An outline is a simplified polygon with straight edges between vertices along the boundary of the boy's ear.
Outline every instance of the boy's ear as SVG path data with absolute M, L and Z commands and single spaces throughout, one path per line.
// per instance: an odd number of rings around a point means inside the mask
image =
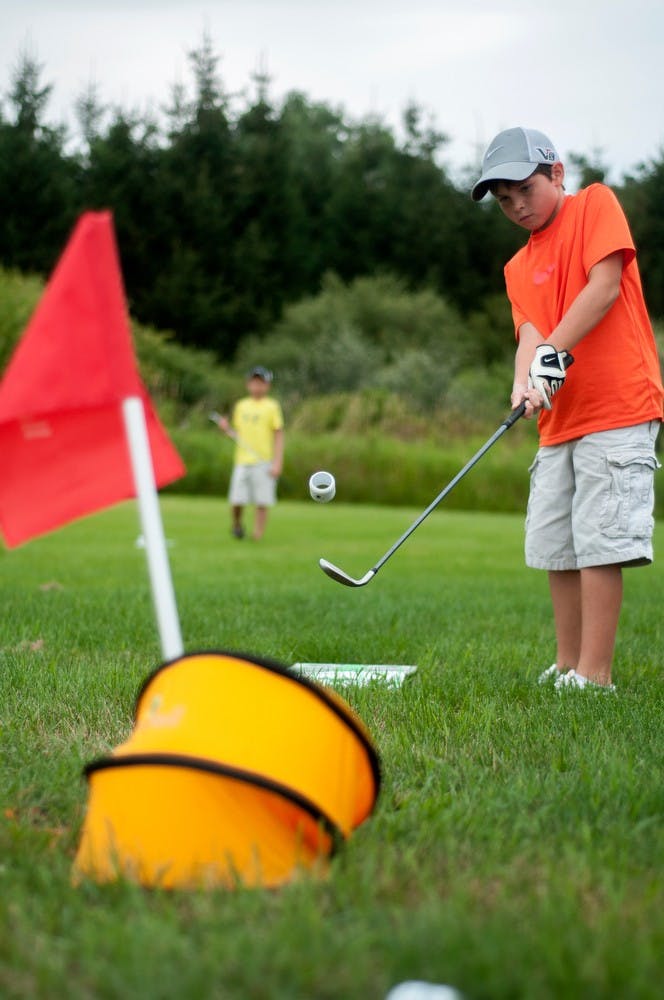
M 564 184 L 565 174 L 565 169 L 563 164 L 559 161 L 556 162 L 551 165 L 551 177 L 553 182 L 560 185 Z

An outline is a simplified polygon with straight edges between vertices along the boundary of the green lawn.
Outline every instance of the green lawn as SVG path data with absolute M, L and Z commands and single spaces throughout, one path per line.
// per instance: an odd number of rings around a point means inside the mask
M 522 517 L 441 512 L 430 518 L 366 589 L 349 591 L 326 578 L 315 564 L 324 555 L 354 575 L 362 575 L 416 516 L 414 510 L 285 503 L 276 509 L 263 544 L 229 538 L 226 505 L 218 501 L 166 497 L 163 508 L 186 649 L 231 648 L 291 661 L 417 663 L 418 675 L 397 692 L 376 685 L 347 694 L 373 733 L 383 760 L 384 784 L 377 810 L 334 861 L 330 881 L 295 885 L 278 892 L 152 893 L 127 886 L 71 888 L 69 874 L 87 797 L 81 766 L 128 735 L 136 689 L 160 659 L 134 505 L 128 504 L 0 557 L 0 996 L 10 998 L 179 998 L 379 1000 L 393 983 L 410 978 L 452 983 L 469 998 L 659 998 L 664 977 L 663 694 L 661 675 L 664 563 L 626 573 L 626 599 L 614 672 L 620 696 L 560 696 L 536 686 L 536 675 L 553 658 L 545 576 L 522 568 Z

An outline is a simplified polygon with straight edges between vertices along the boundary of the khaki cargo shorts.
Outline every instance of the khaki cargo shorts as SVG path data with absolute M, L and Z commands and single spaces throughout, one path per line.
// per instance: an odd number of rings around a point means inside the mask
M 244 506 L 252 504 L 261 507 L 272 507 L 276 502 L 276 480 L 271 474 L 271 462 L 262 462 L 249 465 L 236 465 L 233 470 L 229 492 L 229 501 L 232 506 Z
M 527 566 L 548 570 L 571 570 L 611 564 L 644 565 L 653 561 L 652 543 L 654 496 L 654 471 L 660 467 L 655 454 L 655 443 L 660 425 L 658 420 L 637 425 L 595 433 L 559 445 L 540 448 L 530 470 L 531 480 L 526 525 L 525 553 Z

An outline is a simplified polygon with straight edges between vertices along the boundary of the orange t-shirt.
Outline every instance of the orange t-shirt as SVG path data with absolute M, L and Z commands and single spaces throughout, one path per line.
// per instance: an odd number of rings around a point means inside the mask
M 656 344 L 643 297 L 634 244 L 623 212 L 613 192 L 604 185 L 594 184 L 574 195 L 567 196 L 556 218 L 546 229 L 531 234 L 528 243 L 505 266 L 505 279 L 518 337 L 519 327 L 528 320 L 547 339 L 587 283 L 590 268 L 609 255 L 622 249 L 624 262 L 618 298 L 606 315 L 573 349 L 574 363 L 561 390 L 555 395 L 551 411 L 542 410 L 539 419 L 540 444 L 554 445 L 592 433 L 662 418 L 663 391 Z

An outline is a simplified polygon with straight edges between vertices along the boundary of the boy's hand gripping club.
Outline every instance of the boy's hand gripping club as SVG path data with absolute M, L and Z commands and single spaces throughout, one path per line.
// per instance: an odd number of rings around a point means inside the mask
M 537 347 L 534 358 L 530 366 L 528 384 L 530 388 L 534 388 L 542 398 L 544 408 L 548 410 L 552 408 L 551 401 L 552 397 L 563 385 L 566 377 L 565 370 L 572 363 L 571 356 L 565 351 L 557 352 L 553 346 L 544 343 Z

